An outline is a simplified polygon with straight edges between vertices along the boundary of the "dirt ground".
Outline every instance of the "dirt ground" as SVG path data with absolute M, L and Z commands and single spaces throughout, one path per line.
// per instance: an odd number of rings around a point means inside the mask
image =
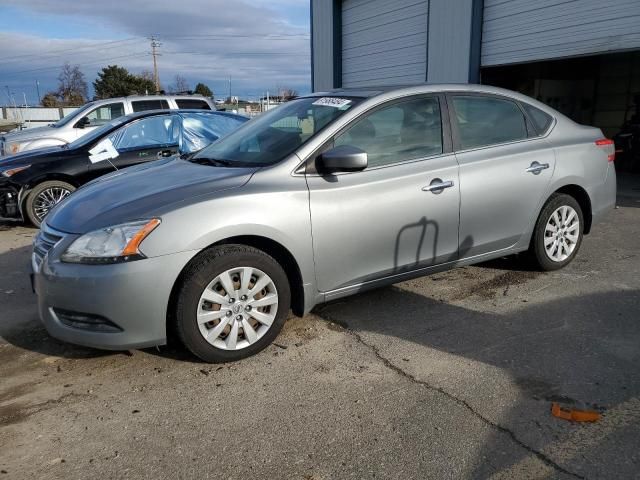
M 176 347 L 118 353 L 97 351 L 65 344 L 50 338 L 40 324 L 28 279 L 30 242 L 35 230 L 16 223 L 0 222 L 0 478 L 85 478 L 281 478 L 318 479 L 341 478 L 549 478 L 640 478 L 640 181 L 634 180 L 621 185 L 619 207 L 585 239 L 577 259 L 567 269 L 552 273 L 529 271 L 514 257 L 426 277 L 323 305 L 304 318 L 291 318 L 276 344 L 254 357 L 237 363 L 218 366 L 204 364 Z M 603 413 L 597 423 L 577 424 L 550 415 L 552 401 L 569 408 L 591 408 Z

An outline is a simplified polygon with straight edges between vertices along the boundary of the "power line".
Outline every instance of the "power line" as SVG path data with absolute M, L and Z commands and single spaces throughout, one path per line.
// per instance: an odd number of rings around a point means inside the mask
M 167 35 L 163 34 L 161 37 L 165 39 L 184 39 L 223 38 L 252 38 L 270 40 L 284 40 L 307 39 L 311 38 L 309 34 L 219 34 L 214 33 L 210 34 L 199 34 L 177 35 Z
M 77 64 L 77 66 L 87 66 L 92 65 L 99 64 L 113 60 L 127 58 L 139 57 L 148 55 L 148 52 L 140 52 L 131 54 L 102 59 L 93 62 L 81 63 Z M 43 67 L 34 69 L 12 72 L 7 75 L 3 75 L 1 78 L 13 77 L 21 74 L 42 71 L 55 70 L 60 69 L 60 66 L 54 66 L 52 67 Z
M 3 57 L 3 63 L 10 60 L 17 61 L 22 61 L 26 58 L 36 57 L 45 58 L 58 56 L 59 53 L 82 50 L 101 49 L 108 45 L 112 45 L 121 43 L 130 42 L 134 40 L 142 40 L 138 37 L 133 37 L 121 40 L 105 42 L 102 43 L 63 49 L 59 50 L 55 50 L 47 53 L 37 53 L 13 56 L 11 57 Z

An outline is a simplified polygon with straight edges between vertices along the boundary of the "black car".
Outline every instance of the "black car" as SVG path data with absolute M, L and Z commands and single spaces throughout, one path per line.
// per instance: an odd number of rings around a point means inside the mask
M 51 208 L 80 186 L 97 177 L 115 170 L 173 155 L 195 152 L 234 130 L 249 119 L 235 114 L 200 110 L 160 110 L 134 114 L 118 118 L 70 144 L 25 152 L 0 160 L 0 217 L 28 219 L 38 227 Z

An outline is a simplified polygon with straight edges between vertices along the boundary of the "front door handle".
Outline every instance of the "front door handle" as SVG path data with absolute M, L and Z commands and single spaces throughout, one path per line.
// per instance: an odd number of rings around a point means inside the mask
M 538 175 L 542 170 L 550 168 L 548 163 L 540 164 L 539 162 L 535 161 L 531 163 L 531 164 L 526 170 L 526 172 L 531 173 L 535 174 L 533 175 Z
M 169 157 L 175 153 L 171 150 L 162 150 L 157 153 L 157 157 L 160 158 Z
M 436 194 L 441 194 L 444 189 L 449 188 L 454 186 L 454 182 L 450 180 L 448 181 L 444 181 L 436 177 L 429 185 L 422 188 L 422 191 L 429 192 Z

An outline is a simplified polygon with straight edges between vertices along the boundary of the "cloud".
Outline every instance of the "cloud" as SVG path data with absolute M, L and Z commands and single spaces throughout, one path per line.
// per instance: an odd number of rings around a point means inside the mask
M 16 32 L 0 33 L 0 52 L 4 52 L 0 62 L 0 86 L 8 85 L 13 89 L 26 88 L 33 99 L 35 78 L 40 79 L 44 89 L 54 87 L 59 66 L 65 62 L 80 65 L 88 80 L 92 81 L 99 69 L 108 64 L 119 64 L 135 72 L 152 69 L 148 36 L 155 35 L 161 42 L 159 62 L 161 80 L 166 87 L 179 73 L 193 85 L 200 80 L 207 83 L 218 93 L 227 95 L 227 78 L 232 78 L 232 93 L 244 96 L 256 96 L 275 86 L 287 86 L 308 92 L 310 81 L 310 60 L 308 14 L 308 3 L 291 0 L 275 0 L 268 3 L 249 0 L 231 2 L 223 0 L 183 0 L 179 2 L 159 2 L 155 0 L 130 0 L 125 10 L 120 2 L 78 2 L 74 0 L 3 0 L 5 5 L 38 15 L 38 21 L 47 26 L 47 33 L 35 35 Z M 56 38 L 56 31 L 63 28 L 71 17 L 76 25 L 80 19 L 86 26 L 84 33 L 92 28 L 113 31 L 113 40 L 82 38 Z

